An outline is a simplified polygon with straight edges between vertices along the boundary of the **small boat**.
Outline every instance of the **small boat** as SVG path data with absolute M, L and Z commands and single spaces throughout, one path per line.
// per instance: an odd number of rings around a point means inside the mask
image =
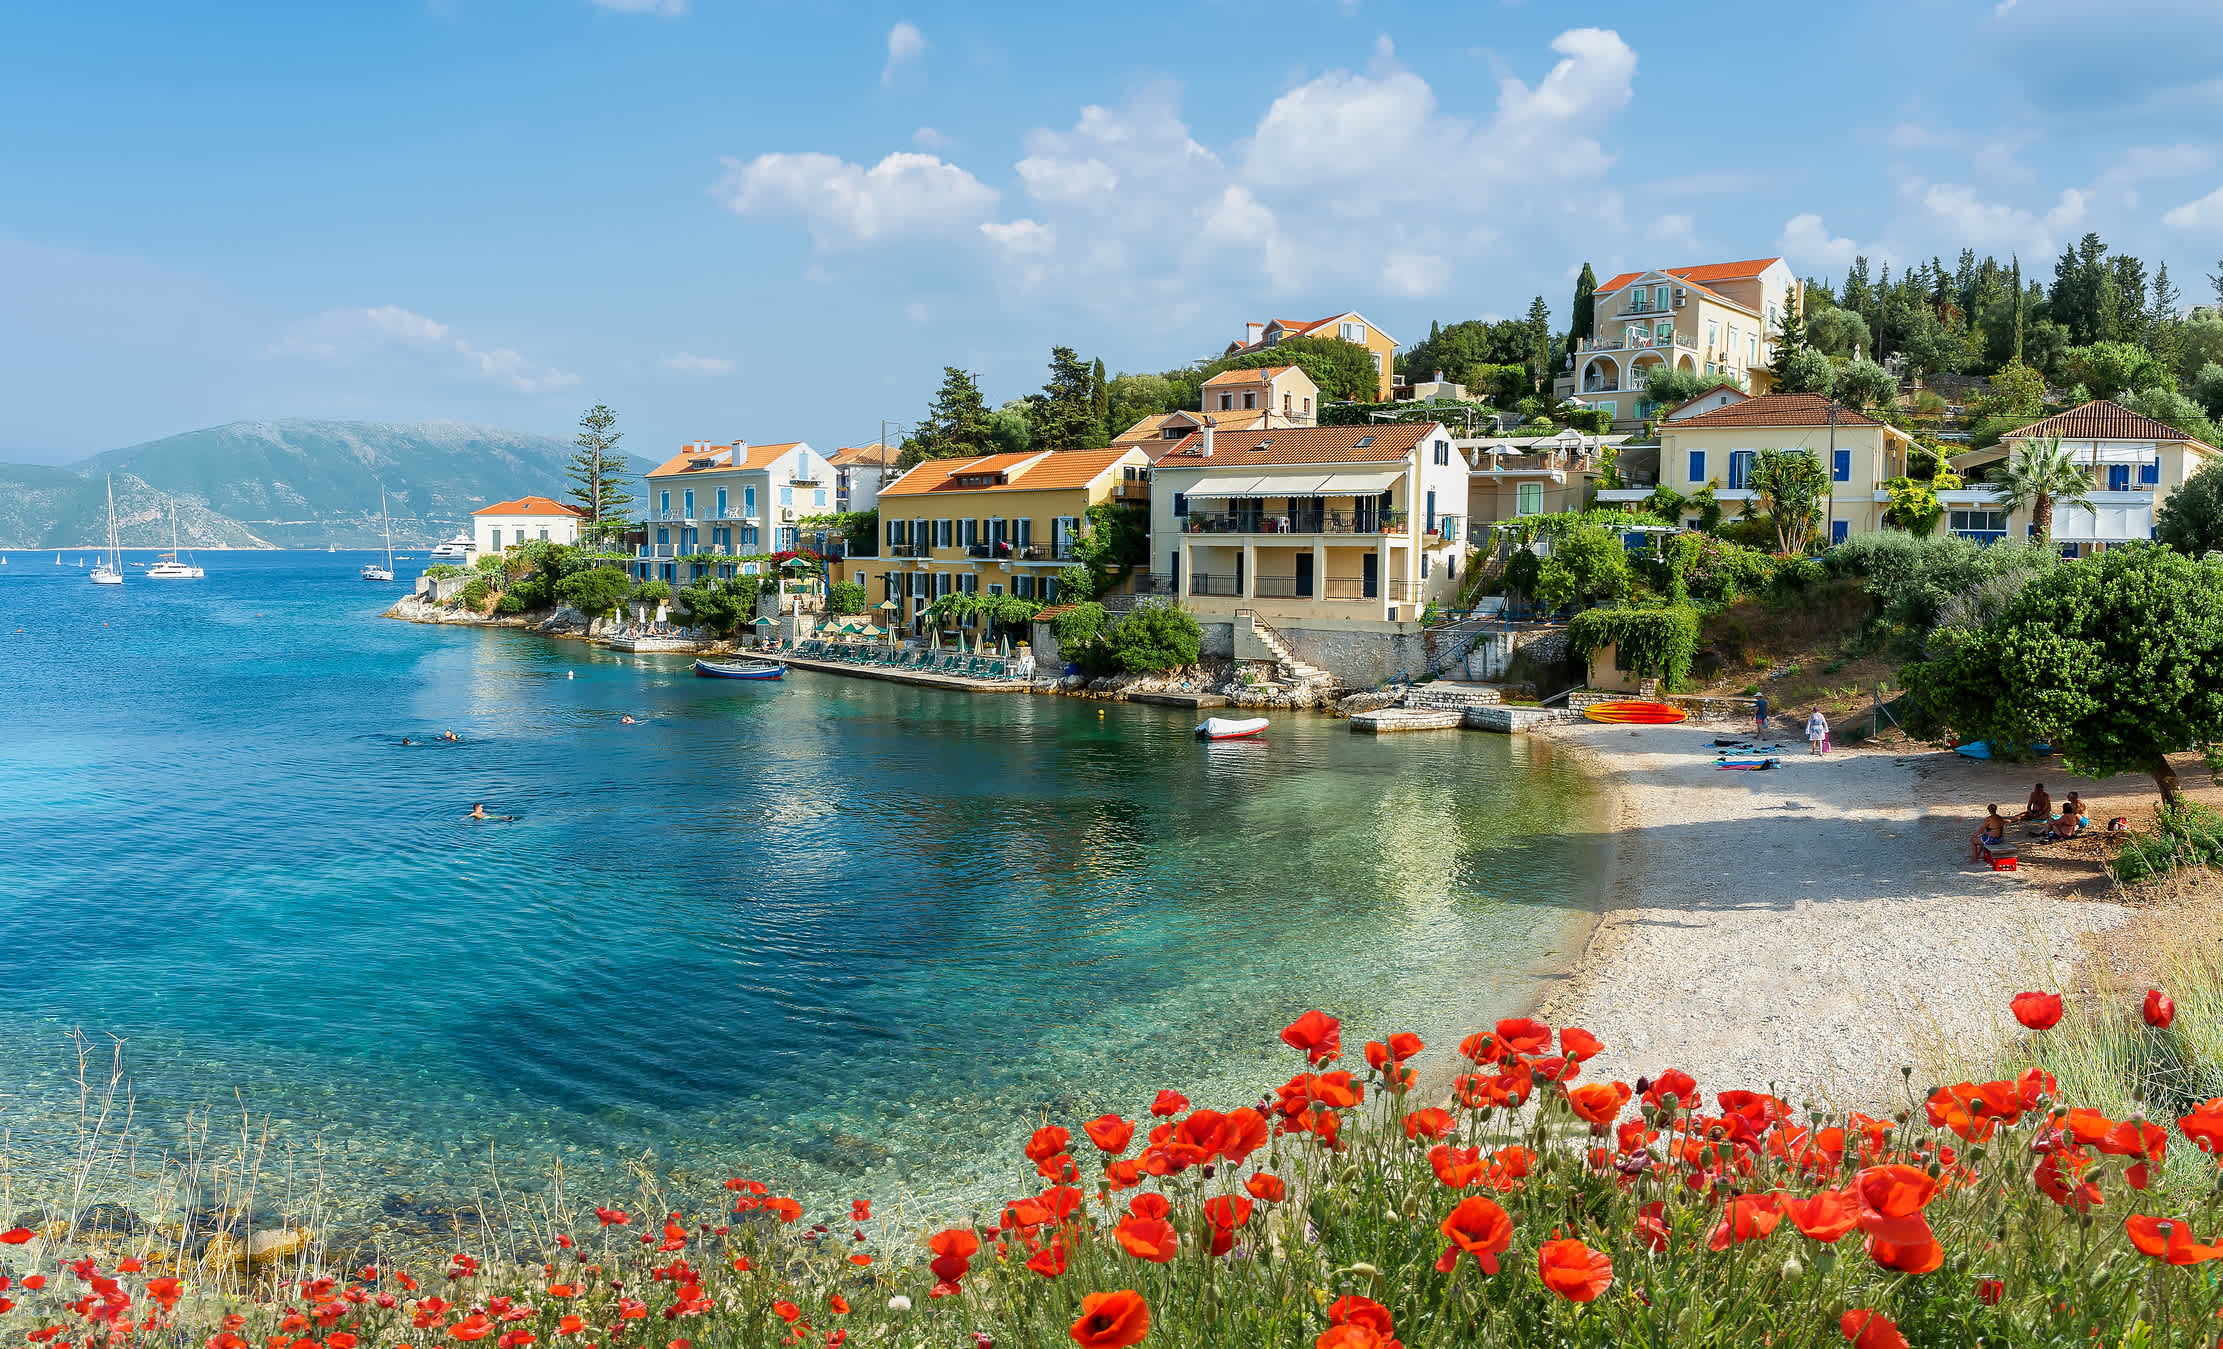
M 1665 703 L 1649 700 L 1617 700 L 1592 704 L 1584 709 L 1584 714 L 1589 720 L 1609 724 L 1674 724 L 1687 720 L 1688 715 L 1684 710 Z
M 729 679 L 758 680 L 778 680 L 785 674 L 785 663 L 744 662 L 740 663 L 718 663 L 697 658 L 694 663 L 694 670 L 698 676 Z
M 1270 724 L 1267 718 L 1236 719 L 1216 717 L 1210 717 L 1197 726 L 1194 733 L 1198 739 L 1213 741 L 1252 737 L 1261 734 Z
M 394 578 L 393 566 L 394 556 L 391 549 L 390 524 L 387 518 L 385 495 L 381 484 L 381 512 L 385 543 L 385 565 L 367 564 L 359 569 L 359 575 L 362 580 L 373 582 L 392 582 Z
M 173 546 L 170 552 L 159 554 L 156 562 L 147 568 L 146 576 L 150 579 L 203 579 L 204 571 L 195 561 L 187 562 L 180 561 L 174 501 L 171 505 L 171 514 L 173 530 Z
M 121 585 L 125 579 L 119 568 L 121 557 L 113 506 L 112 475 L 108 481 L 108 545 L 100 563 L 90 571 L 90 578 L 95 584 L 112 585 Z
M 434 563 L 443 562 L 458 563 L 466 561 L 474 545 L 473 535 L 469 529 L 460 531 L 453 537 L 436 546 L 429 554 L 429 559 Z

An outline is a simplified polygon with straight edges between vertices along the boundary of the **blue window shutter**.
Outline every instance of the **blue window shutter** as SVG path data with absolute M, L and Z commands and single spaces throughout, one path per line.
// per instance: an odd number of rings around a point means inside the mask
M 1850 482 L 1851 451 L 1847 450 L 1838 450 L 1833 452 L 1832 480 L 1836 482 Z
M 2160 461 L 2158 457 L 2139 466 L 2139 482 L 2143 485 L 2158 485 L 2160 474 Z
M 1706 455 L 1703 450 L 1693 450 L 1688 453 L 1688 480 L 1695 485 L 1702 485 L 1706 480 L 1705 471 Z
M 1831 521 L 1830 537 L 1833 545 L 1846 542 L 1849 535 L 1849 521 L 1841 520 Z

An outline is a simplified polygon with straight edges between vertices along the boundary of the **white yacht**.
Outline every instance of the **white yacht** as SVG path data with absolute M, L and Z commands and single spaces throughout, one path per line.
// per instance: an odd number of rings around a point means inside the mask
M 146 569 L 147 579 L 204 579 L 204 570 L 195 561 L 180 561 L 174 501 L 171 508 L 173 532 L 173 546 L 171 551 L 158 555 L 158 559 Z
M 459 531 L 456 535 L 435 547 L 429 555 L 429 561 L 436 562 L 461 563 L 467 560 L 474 545 L 473 534 L 467 528 Z
M 108 537 L 107 548 L 100 562 L 88 573 L 93 583 L 107 585 L 121 585 L 124 579 L 120 566 L 121 559 L 114 513 L 112 475 L 108 481 Z
M 381 513 L 385 542 L 385 565 L 367 564 L 358 570 L 360 578 L 366 581 L 390 583 L 394 578 L 390 531 L 390 524 L 387 518 L 385 496 L 381 485 Z

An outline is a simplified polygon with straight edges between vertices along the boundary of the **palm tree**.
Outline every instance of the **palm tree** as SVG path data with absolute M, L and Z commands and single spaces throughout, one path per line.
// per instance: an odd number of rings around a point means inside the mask
M 2093 485 L 2088 468 L 2076 462 L 2072 451 L 2063 447 L 2059 434 L 2018 442 L 2005 465 L 1993 471 L 1990 480 L 2004 490 L 2003 509 L 2010 515 L 2027 509 L 2037 535 L 2049 540 L 2055 507 L 2080 507 L 2097 515 L 2090 497 Z

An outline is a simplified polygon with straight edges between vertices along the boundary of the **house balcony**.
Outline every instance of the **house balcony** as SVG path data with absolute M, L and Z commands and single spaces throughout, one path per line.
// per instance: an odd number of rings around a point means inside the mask
M 1149 480 L 1123 480 L 1113 484 L 1111 492 L 1112 499 L 1125 503 L 1147 504 L 1151 499 L 1151 484 Z
M 1182 532 L 1194 534 L 1317 534 L 1349 536 L 1380 536 L 1406 533 L 1410 517 L 1404 510 L 1379 510 L 1370 512 L 1302 511 L 1213 513 L 1190 512 L 1182 526 Z

